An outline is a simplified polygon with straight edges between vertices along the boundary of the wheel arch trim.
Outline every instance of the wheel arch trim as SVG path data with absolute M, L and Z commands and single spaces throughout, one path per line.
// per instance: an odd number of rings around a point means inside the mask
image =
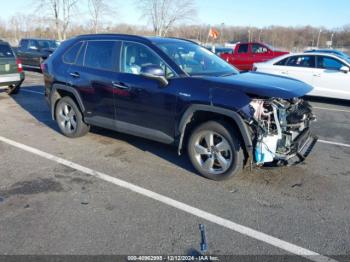
M 55 120 L 55 106 L 57 102 L 61 97 L 58 90 L 62 90 L 68 92 L 72 94 L 78 103 L 78 105 L 82 112 L 83 113 L 85 112 L 85 108 L 81 98 L 80 95 L 77 90 L 73 88 L 63 84 L 53 84 L 53 85 L 52 89 L 50 93 L 50 97 L 51 111 L 52 119 Z
M 185 135 L 187 125 L 190 123 L 193 116 L 197 111 L 202 111 L 220 114 L 226 116 L 230 118 L 234 121 L 237 126 L 242 137 L 243 138 L 244 148 L 250 157 L 252 156 L 252 152 L 253 146 L 251 136 L 249 132 L 248 128 L 246 124 L 242 118 L 237 112 L 227 109 L 209 105 L 194 104 L 189 107 L 183 114 L 179 123 L 178 130 L 180 137 L 178 147 L 178 153 L 180 156 L 183 145 L 183 142 Z

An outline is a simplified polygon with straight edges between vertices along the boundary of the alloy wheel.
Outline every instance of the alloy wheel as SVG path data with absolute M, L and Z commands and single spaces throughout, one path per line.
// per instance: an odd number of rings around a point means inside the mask
M 230 167 L 232 162 L 232 149 L 228 141 L 221 135 L 215 132 L 211 131 L 203 131 L 199 133 L 195 141 L 194 146 L 195 158 L 201 168 L 205 171 L 216 175 L 225 173 Z
M 62 103 L 59 108 L 57 118 L 58 118 L 58 122 L 61 127 L 66 133 L 70 134 L 75 132 L 77 128 L 77 120 L 76 113 L 73 108 L 69 104 L 65 103 Z

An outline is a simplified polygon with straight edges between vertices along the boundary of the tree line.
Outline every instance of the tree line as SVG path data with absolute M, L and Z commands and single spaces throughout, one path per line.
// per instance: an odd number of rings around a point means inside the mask
M 119 23 L 110 23 L 107 18 L 116 18 L 119 10 L 115 6 L 111 5 L 112 1 L 104 0 L 38 0 L 31 2 L 36 14 L 16 14 L 6 21 L 0 21 L 0 37 L 7 40 L 16 45 L 21 38 L 30 37 L 46 38 L 63 40 L 79 34 L 94 33 L 120 33 L 144 35 L 154 35 L 187 38 L 206 44 L 220 44 L 231 42 L 260 41 L 284 49 L 295 51 L 299 51 L 309 47 L 327 47 L 332 40 L 332 47 L 339 48 L 350 48 L 350 24 L 336 29 L 318 28 L 310 26 L 292 27 L 273 26 L 265 27 L 247 27 L 228 25 L 223 23 L 218 25 L 196 24 L 195 20 L 197 7 L 194 0 L 141 0 L 134 2 L 135 8 L 139 9 L 146 23 L 143 26 Z M 208 37 L 208 32 L 212 26 L 220 33 L 218 38 L 214 40 Z M 81 16 L 88 17 L 83 21 L 77 20 Z M 87 7 L 82 15 L 82 5 Z

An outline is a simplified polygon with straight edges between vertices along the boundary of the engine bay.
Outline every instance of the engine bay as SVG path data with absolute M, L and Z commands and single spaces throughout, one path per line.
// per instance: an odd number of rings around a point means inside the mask
M 310 104 L 302 99 L 298 98 L 287 100 L 275 98 L 270 99 L 253 99 L 250 105 L 253 112 L 253 121 L 252 126 L 255 134 L 254 141 L 255 148 L 254 151 L 255 164 L 262 165 L 266 163 L 290 164 L 289 160 L 296 156 L 303 160 L 302 150 L 309 144 L 313 146 L 318 139 L 310 134 L 310 122 L 316 120 L 312 112 L 312 108 Z

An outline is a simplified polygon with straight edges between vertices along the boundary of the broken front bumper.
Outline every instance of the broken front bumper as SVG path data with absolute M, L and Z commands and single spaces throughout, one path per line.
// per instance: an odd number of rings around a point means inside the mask
M 282 163 L 289 166 L 298 164 L 304 161 L 311 152 L 316 143 L 318 139 L 318 137 L 312 134 L 309 127 L 305 128 L 293 142 L 292 148 L 291 152 L 287 155 L 283 162 L 285 163 Z

